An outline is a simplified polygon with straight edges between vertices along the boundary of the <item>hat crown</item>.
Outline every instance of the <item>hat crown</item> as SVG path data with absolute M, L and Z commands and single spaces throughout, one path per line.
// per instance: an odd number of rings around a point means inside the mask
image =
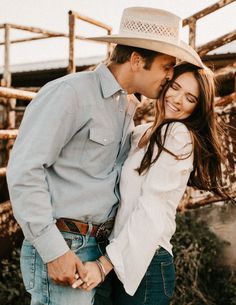
M 181 18 L 171 13 L 164 10 L 142 7 L 131 7 L 124 10 L 121 21 L 119 34 L 127 37 L 131 35 L 134 36 L 154 39 L 170 42 L 179 43 L 180 39 Z
M 120 29 L 118 34 L 110 34 L 106 36 L 94 37 L 90 37 L 92 40 L 112 43 L 150 50 L 172 56 L 195 65 L 202 68 L 204 66 L 199 56 L 195 51 L 195 50 L 180 39 L 180 35 L 182 26 L 182 19 L 174 14 L 164 10 L 145 7 L 129 7 L 124 10 L 121 20 Z

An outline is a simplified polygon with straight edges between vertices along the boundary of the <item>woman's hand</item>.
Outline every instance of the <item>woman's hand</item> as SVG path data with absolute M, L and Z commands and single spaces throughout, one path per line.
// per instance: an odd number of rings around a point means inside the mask
M 104 281 L 106 275 L 113 269 L 113 265 L 111 263 L 105 256 L 101 256 L 98 261 L 85 262 L 84 265 L 87 274 L 83 281 L 79 278 L 78 280 L 73 283 L 72 288 L 81 288 L 85 290 L 86 291 L 90 291 L 94 288 L 99 284 Z
M 79 279 L 73 283 L 72 288 L 81 288 L 85 290 L 86 291 L 90 291 L 102 282 L 102 276 L 101 271 L 97 263 L 95 262 L 86 262 L 85 261 L 84 266 L 87 271 L 87 275 L 83 282 Z

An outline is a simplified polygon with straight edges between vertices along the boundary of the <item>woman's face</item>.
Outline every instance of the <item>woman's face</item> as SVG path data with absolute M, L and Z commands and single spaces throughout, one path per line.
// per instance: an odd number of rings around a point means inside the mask
M 182 74 L 176 78 L 168 89 L 165 95 L 164 101 L 165 113 L 165 119 L 184 119 L 190 116 L 194 110 L 198 102 L 200 92 L 199 85 L 192 72 L 187 72 Z

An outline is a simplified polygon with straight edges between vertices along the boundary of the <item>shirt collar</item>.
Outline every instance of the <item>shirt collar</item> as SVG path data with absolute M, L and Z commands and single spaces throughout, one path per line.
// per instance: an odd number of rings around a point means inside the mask
M 119 84 L 112 73 L 110 71 L 105 64 L 102 63 L 98 65 L 98 66 L 95 70 L 95 71 L 98 75 L 100 79 L 101 88 L 104 99 L 110 97 L 119 91 L 124 91 Z

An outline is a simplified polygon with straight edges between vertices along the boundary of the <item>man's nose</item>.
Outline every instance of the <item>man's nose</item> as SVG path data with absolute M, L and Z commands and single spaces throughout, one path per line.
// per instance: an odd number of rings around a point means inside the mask
M 173 78 L 173 75 L 174 71 L 173 67 L 169 69 L 166 75 L 166 80 L 169 81 Z

